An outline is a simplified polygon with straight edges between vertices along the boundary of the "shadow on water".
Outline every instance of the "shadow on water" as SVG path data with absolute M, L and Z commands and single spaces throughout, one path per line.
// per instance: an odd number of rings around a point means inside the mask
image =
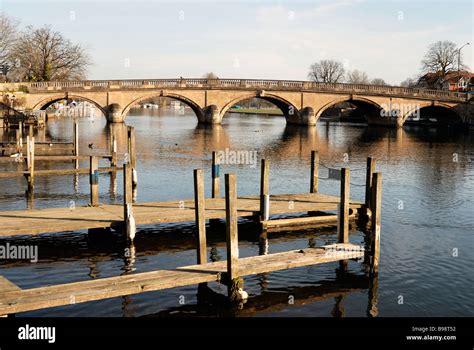
M 129 246 L 129 244 L 120 230 L 108 229 L 92 229 L 87 232 L 78 233 L 68 232 L 30 236 L 17 236 L 0 239 L 0 245 L 4 246 L 8 243 L 11 246 L 33 245 L 38 247 L 39 255 L 38 265 L 62 260 L 66 261 L 86 259 L 92 256 L 96 256 L 105 261 L 117 258 L 125 259 L 124 253 Z M 195 253 L 197 232 L 194 224 L 166 224 L 138 227 L 137 236 L 134 242 L 134 246 L 137 256 L 152 256 L 163 253 L 170 254 L 182 252 L 190 252 Z M 268 241 L 275 245 L 280 245 L 293 242 L 295 240 L 303 240 L 307 241 L 306 247 L 314 247 L 334 243 L 337 239 L 334 233 L 334 227 L 323 227 L 291 231 L 274 232 L 266 242 L 262 242 L 259 232 L 259 225 L 251 220 L 241 219 L 239 223 L 239 243 L 244 246 L 267 244 L 266 253 L 268 253 Z M 226 243 L 225 239 L 226 229 L 225 220 L 214 220 L 206 225 L 206 237 L 210 261 L 219 261 L 215 248 L 226 250 Z M 0 263 L 0 267 L 11 267 L 30 266 L 29 261 L 2 259 Z M 366 228 L 351 223 L 350 230 L 350 235 L 357 235 Z
M 345 273 L 344 275 L 339 274 L 333 282 L 326 280 L 307 282 L 308 286 L 288 287 L 284 290 L 279 289 L 263 288 L 260 294 L 251 297 L 244 303 L 229 303 L 222 294 L 215 291 L 212 286 L 204 284 L 197 287 L 197 303 L 172 307 L 154 314 L 149 314 L 144 317 L 247 317 L 284 311 L 286 309 L 333 299 L 334 305 L 330 315 L 334 317 L 345 317 L 344 298 L 353 293 L 368 292 L 369 298 L 367 305 L 367 316 L 374 317 L 378 316 L 377 305 L 378 291 L 372 287 L 377 283 L 377 277 L 371 278 L 367 276 Z M 257 277 L 264 278 L 263 274 Z

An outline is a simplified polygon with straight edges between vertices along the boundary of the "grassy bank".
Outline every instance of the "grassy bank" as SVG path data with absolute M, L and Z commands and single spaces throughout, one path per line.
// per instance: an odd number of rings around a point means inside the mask
M 282 114 L 281 110 L 276 108 L 268 109 L 247 108 L 241 108 L 239 109 L 229 109 L 228 112 L 233 113 L 252 114 L 257 114 L 276 115 L 282 115 Z

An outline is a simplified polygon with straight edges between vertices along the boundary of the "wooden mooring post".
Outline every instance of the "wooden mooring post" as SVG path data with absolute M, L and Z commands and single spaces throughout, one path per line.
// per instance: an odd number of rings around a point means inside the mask
M 262 159 L 261 164 L 261 170 L 260 193 L 260 221 L 269 221 L 269 179 L 270 163 L 267 159 Z
M 218 163 L 217 156 L 217 152 L 213 150 L 212 155 L 212 171 L 211 169 L 212 175 L 212 198 L 219 198 L 220 196 L 220 164 Z
M 318 191 L 318 181 L 319 161 L 319 154 L 317 151 L 313 150 L 311 152 L 311 166 L 310 187 L 310 193 L 317 193 Z
M 15 143 L 16 148 L 16 152 L 21 152 L 20 147 L 19 134 L 19 130 L 15 130 L 15 139 L 16 145 Z
M 28 192 L 32 192 L 34 189 L 34 174 L 35 152 L 35 141 L 34 137 L 30 137 L 28 134 L 27 139 L 27 160 L 26 158 L 27 166 L 27 172 L 26 176 L 28 187 Z
M 94 156 L 90 156 L 90 205 L 94 207 L 99 205 L 99 176 L 98 157 Z
M 340 202 L 338 207 L 337 224 L 338 243 L 345 244 L 349 243 L 349 229 L 350 195 L 350 168 L 341 168 L 340 191 Z M 340 260 L 338 273 L 344 274 L 347 270 L 348 266 L 348 260 Z
M 22 150 L 23 146 L 21 133 L 20 129 L 16 129 L 18 130 L 15 130 L 16 136 L 16 152 L 22 154 Z
M 135 131 L 134 127 L 128 126 L 127 131 L 127 136 L 128 152 L 129 160 L 132 171 L 132 186 L 136 188 L 138 182 L 136 168 L 136 148 L 135 135 Z
M 77 120 L 74 120 L 73 133 L 73 142 L 74 150 L 73 152 L 76 157 L 80 156 L 79 155 L 79 131 L 78 124 Z M 74 162 L 75 162 L 75 168 L 78 169 L 79 167 L 79 158 L 76 158 Z
M 226 235 L 227 257 L 227 274 L 226 279 L 228 290 L 228 298 L 232 301 L 236 301 L 248 298 L 247 293 L 243 291 L 243 279 L 239 277 L 239 271 L 238 228 L 237 203 L 237 197 L 236 178 L 235 174 L 225 174 L 225 197 L 226 219 Z
M 110 152 L 111 156 L 110 161 L 110 166 L 112 167 L 116 167 L 117 165 L 117 142 L 115 134 L 113 134 L 111 135 L 110 146 Z
M 369 279 L 368 303 L 367 311 L 366 313 L 367 317 L 377 317 L 379 313 L 378 308 L 379 297 L 378 284 L 378 275 L 376 274 L 372 274 Z
M 381 220 L 382 192 L 382 174 L 378 172 L 373 174 L 372 183 L 371 209 L 372 213 L 372 232 L 371 249 L 371 253 L 372 257 L 370 270 L 372 275 L 376 275 L 378 273 L 378 269 L 380 257 L 380 242 Z
M 341 168 L 340 193 L 340 201 L 338 209 L 338 226 L 337 224 L 338 242 L 341 243 L 349 243 L 349 212 L 350 190 L 350 168 Z
M 207 256 L 206 233 L 205 203 L 204 184 L 204 180 L 203 173 L 202 169 L 194 169 L 194 190 L 195 212 L 195 218 L 197 230 L 197 264 L 203 264 L 207 263 Z
M 372 193 L 371 195 L 372 187 L 372 178 L 373 174 L 375 171 L 376 162 L 374 158 L 370 157 L 367 158 L 366 180 L 365 203 L 366 207 L 370 209 L 371 205 L 371 199 Z
M 30 209 L 34 209 L 35 206 L 34 201 L 35 196 L 34 195 L 34 190 L 27 190 L 25 194 L 26 196 L 27 208 Z
M 114 134 L 111 134 L 110 145 L 110 167 L 117 167 L 117 143 L 116 138 Z M 116 190 L 116 178 L 117 174 L 114 170 L 109 173 L 110 177 L 110 193 L 112 198 L 115 198 Z
M 123 192 L 124 204 L 124 229 L 126 236 L 129 241 L 133 242 L 136 234 L 136 225 L 135 220 L 133 215 L 133 211 L 132 202 L 133 202 L 132 195 L 133 192 L 132 187 L 132 169 L 130 163 L 125 163 L 123 166 L 123 178 L 124 188 Z

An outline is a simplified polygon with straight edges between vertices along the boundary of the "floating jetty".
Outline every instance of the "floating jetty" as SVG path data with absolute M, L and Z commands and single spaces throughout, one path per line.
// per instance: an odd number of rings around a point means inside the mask
M 9 163 L 16 162 L 21 164 L 26 163 L 26 169 L 17 171 L 4 171 L 0 172 L 0 178 L 4 178 L 25 177 L 27 181 L 27 190 L 30 194 L 34 188 L 34 180 L 36 176 L 55 176 L 81 174 L 91 174 L 98 177 L 98 173 L 115 172 L 119 170 L 117 166 L 118 159 L 117 148 L 117 141 L 113 135 L 110 144 L 110 153 L 103 155 L 79 155 L 79 140 L 78 123 L 74 121 L 74 133 L 73 142 L 36 142 L 31 133 L 26 138 L 26 144 L 23 144 L 22 130 L 17 130 L 16 142 L 0 142 L 1 147 L 11 146 L 11 151 L 16 152 L 14 157 L 0 157 L 0 163 Z M 47 147 L 61 145 L 66 147 L 66 151 L 72 144 L 72 154 L 52 155 L 35 155 L 38 145 Z M 50 169 L 38 170 L 35 165 L 37 161 L 59 162 L 70 161 L 74 161 L 75 167 L 68 169 Z M 129 160 L 134 170 L 136 162 L 135 139 L 135 132 L 133 127 L 128 127 L 127 136 L 127 148 Z M 86 159 L 90 160 L 90 168 L 79 168 L 79 160 Z M 98 167 L 99 159 L 108 159 L 110 163 L 110 167 Z
M 4 315 L 46 308 L 73 304 L 121 296 L 210 282 L 217 282 L 226 283 L 227 261 L 215 262 L 181 267 L 174 269 L 161 270 L 93 280 L 29 289 L 22 289 L 3 277 L 0 277 L 0 314 Z M 318 248 L 313 248 L 238 259 L 238 276 L 242 277 L 250 275 L 331 262 L 350 259 L 362 258 L 365 254 L 362 247 L 351 245 L 334 245 Z
M 99 205 L 95 207 L 56 208 L 6 211 L 0 211 L 0 236 L 31 235 L 46 233 L 103 228 L 109 227 L 119 229 L 124 225 L 124 212 L 123 205 Z M 195 200 L 175 200 L 172 201 L 133 203 L 133 214 L 137 225 L 189 222 L 195 221 Z M 314 211 L 332 211 L 337 209 L 340 197 L 325 195 L 317 193 L 311 194 L 301 194 L 271 195 L 270 200 L 271 214 L 287 214 Z M 258 196 L 238 197 L 236 204 L 239 217 L 258 218 L 260 214 L 260 200 Z M 225 219 L 225 198 L 207 198 L 205 202 L 205 219 Z M 301 218 L 302 223 L 335 223 L 338 215 L 323 215 Z M 291 219 L 271 220 L 264 222 L 268 226 L 285 221 L 285 227 Z M 355 211 L 364 207 L 363 203 L 351 201 L 350 208 Z M 289 209 L 288 204 L 292 200 L 294 209 Z
M 12 128 L 22 129 L 25 127 L 44 128 L 45 124 L 46 116 L 46 112 L 42 110 L 26 111 L 21 112 L 15 109 L 0 102 L 0 115 L 3 115 L 3 128 L 7 129 Z
M 219 282 L 227 285 L 227 299 L 233 302 L 246 299 L 248 294 L 244 291 L 243 276 L 339 261 L 342 267 L 346 266 L 348 259 L 362 259 L 369 264 L 371 274 L 376 275 L 378 270 L 380 242 L 381 173 L 375 173 L 375 161 L 369 157 L 367 161 L 366 192 L 365 202 L 350 201 L 350 170 L 344 167 L 340 172 L 340 196 L 330 196 L 318 192 L 318 179 L 319 159 L 317 151 L 313 151 L 311 155 L 310 193 L 274 195 L 269 194 L 269 177 L 270 163 L 262 159 L 260 196 L 237 197 L 236 175 L 225 173 L 225 197 L 220 197 L 220 171 L 214 151 L 212 159 L 212 198 L 205 198 L 203 169 L 194 169 L 194 199 L 158 202 L 133 203 L 132 194 L 133 165 L 129 163 L 123 164 L 124 178 L 124 205 L 99 205 L 98 192 L 97 162 L 91 162 L 90 179 L 91 204 L 87 207 L 9 211 L 0 211 L 0 236 L 27 235 L 88 229 L 115 228 L 124 233 L 132 247 L 137 225 L 196 221 L 196 264 L 177 268 L 28 289 L 22 289 L 0 275 L 0 315 L 5 315 L 126 295 L 210 282 Z M 243 258 L 239 258 L 238 241 L 238 219 L 242 217 L 247 217 L 259 222 L 263 238 L 273 228 L 310 226 L 331 224 L 337 226 L 337 243 L 313 248 Z M 206 237 L 206 220 L 225 219 L 227 260 L 208 263 Z M 371 230 L 370 249 L 349 243 L 349 220 L 356 217 L 370 219 Z M 294 213 L 309 213 L 306 217 L 276 219 L 271 216 Z M 338 214 L 319 214 L 333 210 Z

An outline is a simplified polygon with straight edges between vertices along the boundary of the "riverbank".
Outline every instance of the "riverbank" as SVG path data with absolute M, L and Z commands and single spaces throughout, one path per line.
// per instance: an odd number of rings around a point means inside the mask
M 228 112 L 230 113 L 251 114 L 257 114 L 262 115 L 260 114 L 267 115 L 283 115 L 282 111 L 279 109 L 274 108 L 270 109 L 247 108 L 241 108 L 239 109 L 229 109 Z

